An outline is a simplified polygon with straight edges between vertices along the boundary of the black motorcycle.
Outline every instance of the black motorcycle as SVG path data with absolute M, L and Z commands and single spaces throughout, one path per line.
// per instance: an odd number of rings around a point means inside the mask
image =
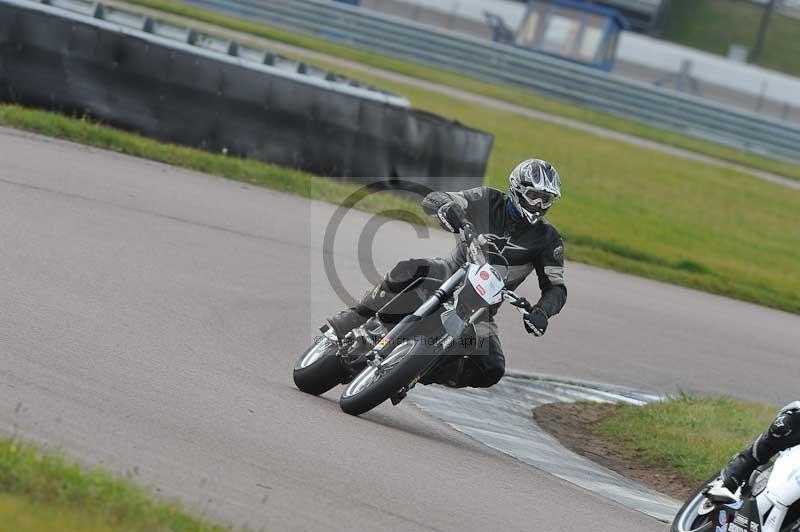
M 322 335 L 295 363 L 293 377 L 297 387 L 308 394 L 319 395 L 340 384 L 347 384 L 340 399 L 341 410 L 352 415 L 361 415 L 389 399 L 397 405 L 416 384 L 453 362 L 452 355 L 467 357 L 457 348 L 467 335 L 474 334 L 473 326 L 480 317 L 506 300 L 524 312 L 531 310 L 531 303 L 504 287 L 509 263 L 483 235 L 477 234 L 471 224 L 466 224 L 459 234 L 467 250 L 465 263 L 447 279 L 419 278 L 382 308 L 364 325 L 353 330 L 342 339 L 338 338 L 327 325 L 321 329 Z M 487 257 L 502 264 L 490 265 Z

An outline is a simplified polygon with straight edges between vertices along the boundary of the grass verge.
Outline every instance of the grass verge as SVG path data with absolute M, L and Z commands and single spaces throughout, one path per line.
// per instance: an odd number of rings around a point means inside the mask
M 777 185 L 768 184 L 743 173 L 673 157 L 669 155 L 479 105 L 464 106 L 462 102 L 412 86 L 394 85 L 420 108 L 457 119 L 468 126 L 493 132 L 496 138 L 487 173 L 486 184 L 505 190 L 508 174 L 515 165 L 533 154 L 556 163 L 564 180 L 564 195 L 549 216 L 568 240 L 568 257 L 574 260 L 741 299 L 800 313 L 800 281 L 795 273 L 800 262 L 800 219 L 793 213 L 800 212 L 800 191 Z M 379 81 L 366 76 L 367 82 Z
M 86 531 L 90 532 L 171 530 L 178 531 L 222 532 L 229 529 L 189 515 L 178 503 L 158 501 L 144 489 L 99 469 L 86 470 L 60 455 L 46 454 L 31 446 L 0 438 L 0 531 Z
M 730 398 L 719 398 L 682 395 L 667 401 L 639 407 L 627 405 L 617 409 L 597 426 L 600 433 L 619 442 L 624 450 L 647 462 L 655 464 L 667 463 L 676 469 L 682 476 L 698 483 L 705 480 L 724 465 L 728 460 L 768 427 L 777 412 L 773 406 L 743 403 Z
M 12 105 L 0 105 L 0 126 L 6 126 L 97 147 L 227 178 L 233 180 L 339 205 L 360 187 L 305 173 L 252 160 L 237 158 L 162 142 L 131 133 L 118 130 L 84 118 L 70 117 L 55 113 Z M 388 193 L 369 194 L 358 206 L 359 210 L 370 212 L 394 211 L 392 217 L 415 222 L 428 218 L 417 204 Z
M 493 84 L 444 70 L 359 49 L 220 14 L 207 10 L 168 0 L 124 0 L 130 3 L 233 30 L 350 60 L 369 66 L 452 87 L 537 110 L 557 115 L 714 157 L 753 168 L 767 171 L 800 180 L 800 165 L 793 164 L 747 153 L 718 144 L 698 139 L 541 96 L 526 90 Z M 379 76 L 373 76 L 370 81 L 408 96 L 402 87 Z M 297 56 L 309 63 L 342 72 L 342 68 L 309 58 Z M 350 72 L 353 77 L 365 78 L 363 72 Z M 411 98 L 415 105 L 426 107 L 418 98 Z
M 760 182 L 745 174 L 728 173 L 720 168 L 695 164 L 609 141 L 598 143 L 597 138 L 543 123 L 533 129 L 529 120 L 476 107 L 459 110 L 458 104 L 442 96 L 428 103 L 454 113 L 469 113 L 476 124 L 493 123 L 499 139 L 490 164 L 493 174 L 486 183 L 504 189 L 507 170 L 529 155 L 533 146 L 543 157 L 557 162 L 566 179 L 564 196 L 550 215 L 566 237 L 568 259 L 800 313 L 800 279 L 796 274 L 800 258 L 800 192 Z M 0 106 L 0 124 L 79 142 L 332 203 L 340 203 L 358 187 L 271 165 L 163 143 L 80 119 L 14 106 Z M 372 194 L 355 207 L 368 212 L 380 212 L 409 221 L 427 220 L 418 205 L 392 194 Z

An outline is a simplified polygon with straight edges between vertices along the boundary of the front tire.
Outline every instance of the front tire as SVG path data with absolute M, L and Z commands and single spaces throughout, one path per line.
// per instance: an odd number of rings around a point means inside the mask
M 323 394 L 342 382 L 346 376 L 346 372 L 338 355 L 338 344 L 325 336 L 319 339 L 300 356 L 294 366 L 293 375 L 295 385 L 302 391 L 317 396 Z
M 345 388 L 340 399 L 340 407 L 345 413 L 356 416 L 360 415 L 374 408 L 388 399 L 394 394 L 418 378 L 433 360 L 429 353 L 423 353 L 427 343 L 419 339 L 413 339 L 401 343 L 382 361 L 379 367 L 368 366 Z
M 703 494 L 705 487 L 719 477 L 719 472 L 711 477 L 698 488 L 687 500 L 674 519 L 671 528 L 671 532 L 714 532 L 715 526 L 712 520 L 714 515 L 713 511 L 709 512 L 703 516 L 699 515 L 699 511 L 703 506 L 706 500 Z

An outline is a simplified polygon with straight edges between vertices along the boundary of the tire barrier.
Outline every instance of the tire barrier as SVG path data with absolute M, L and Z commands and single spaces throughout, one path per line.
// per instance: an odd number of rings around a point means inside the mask
M 435 189 L 481 185 L 494 137 L 432 114 L 410 109 L 407 99 L 273 54 L 110 7 L 71 0 L 0 0 L 0 100 L 72 113 L 85 114 L 116 127 L 138 132 L 146 136 L 234 156 L 251 158 L 332 177 L 343 177 L 364 183 L 380 178 L 410 179 Z M 449 182 L 448 176 L 471 176 Z
M 345 45 L 427 65 L 440 70 L 462 74 L 495 84 L 517 87 L 607 113 L 768 157 L 800 162 L 800 126 L 794 123 L 770 118 L 671 90 L 631 80 L 534 51 L 444 31 L 437 28 L 328 0 L 182 0 L 192 5 L 336 42 Z

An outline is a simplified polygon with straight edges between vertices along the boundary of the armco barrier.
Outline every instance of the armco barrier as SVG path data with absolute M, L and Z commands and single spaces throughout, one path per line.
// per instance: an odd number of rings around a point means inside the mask
M 422 63 L 496 83 L 517 86 L 606 112 L 753 152 L 796 161 L 800 160 L 800 126 L 713 103 L 699 98 L 619 77 L 532 51 L 438 30 L 428 26 L 327 0 L 183 0 L 188 3 L 389 55 Z
M 89 114 L 105 122 L 157 138 L 237 156 L 249 157 L 331 176 L 343 176 L 366 182 L 387 177 L 407 180 L 415 176 L 431 176 L 420 183 L 434 188 L 474 186 L 482 183 L 493 137 L 425 112 L 409 109 L 407 100 L 282 58 L 123 11 L 71 0 L 51 0 L 53 6 L 27 0 L 0 0 L 0 100 Z M 457 180 L 441 180 L 450 176 L 474 176 Z

